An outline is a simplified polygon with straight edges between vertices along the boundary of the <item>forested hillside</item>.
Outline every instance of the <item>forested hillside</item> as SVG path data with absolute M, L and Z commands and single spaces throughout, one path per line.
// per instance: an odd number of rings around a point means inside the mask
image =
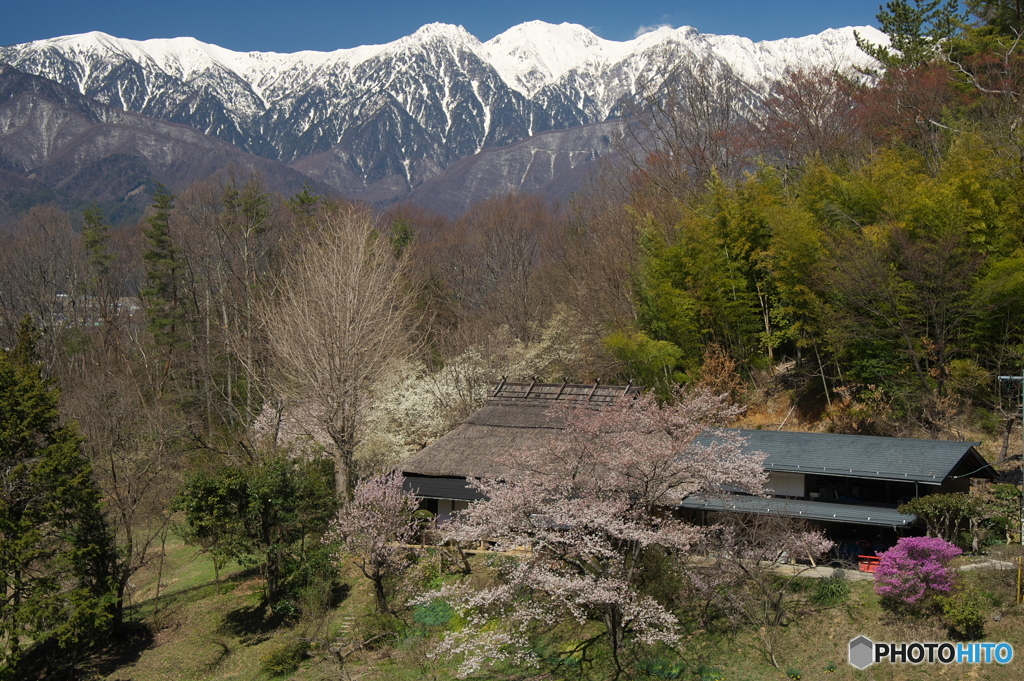
M 781 404 L 792 414 L 771 427 L 950 439 L 981 438 L 1000 465 L 1019 434 L 1018 386 L 1005 393 L 997 377 L 1024 371 L 1024 53 L 1018 39 L 1024 24 L 1014 3 L 968 1 L 972 15 L 958 18 L 950 4 L 897 1 L 879 15 L 892 47 L 861 46 L 878 61 L 878 71 L 851 76 L 825 71 L 792 71 L 774 85 L 762 113 L 745 109 L 735 75 L 711 64 L 682 66 L 631 106 L 618 156 L 564 206 L 523 194 L 494 196 L 453 219 L 407 203 L 379 211 L 307 190 L 288 198 L 267 192 L 258 177 L 224 175 L 173 194 L 160 188 L 139 225 L 113 230 L 97 206 L 76 215 L 37 205 L 0 242 L 0 473 L 13 484 L 0 484 L 0 678 L 17 678 L 36 650 L 85 655 L 83 645 L 126 632 L 137 576 L 161 570 L 168 542 L 187 541 L 207 552 L 216 565 L 257 569 L 268 620 L 285 626 L 326 608 L 339 580 L 336 554 L 319 539 L 369 532 L 332 525 L 339 507 L 360 502 L 359 486 L 444 434 L 475 409 L 500 377 L 643 384 L 671 404 L 676 383 L 724 397 L 731 418 Z M 582 607 L 580 640 L 612 647 L 611 675 L 637 672 L 634 643 L 670 646 L 676 623 L 612 624 Z M 630 579 L 669 616 L 707 618 L 684 625 L 697 638 L 723 604 L 657 592 L 663 555 L 629 534 L 644 550 Z M 29 423 L 3 405 L 32 400 L 37 409 Z M 380 617 L 412 617 L 399 606 L 380 605 Z M 33 590 L 22 573 L 27 565 L 46 585 Z M 73 568 L 58 559 L 61 550 L 81 552 Z M 427 574 L 422 582 L 439 589 L 445 574 Z M 665 555 L 692 543 L 675 536 Z

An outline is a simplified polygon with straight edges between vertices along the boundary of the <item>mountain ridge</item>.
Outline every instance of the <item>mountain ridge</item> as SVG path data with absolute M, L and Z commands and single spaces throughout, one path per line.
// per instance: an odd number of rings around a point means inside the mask
M 580 25 L 526 22 L 482 42 L 458 25 L 434 23 L 393 42 L 325 52 L 236 52 L 187 37 L 133 41 L 95 32 L 0 47 L 0 60 L 26 72 L 55 81 L 105 105 L 192 127 L 251 153 L 291 165 L 352 198 L 378 201 L 401 197 L 460 160 L 489 149 L 519 143 L 541 133 L 604 122 L 619 117 L 623 103 L 668 64 L 711 59 L 728 65 L 755 94 L 794 68 L 856 69 L 872 63 L 854 44 L 854 29 L 871 41 L 882 42 L 885 36 L 872 27 L 830 29 L 814 36 L 756 43 L 745 38 L 704 34 L 691 27 L 657 29 L 629 41 L 607 41 Z
M 7 65 L 0 65 L 0 171 L 0 222 L 14 219 L 19 211 L 41 202 L 53 202 L 68 208 L 93 201 L 110 205 L 124 220 L 134 219 L 148 202 L 148 195 L 157 183 L 177 188 L 224 173 L 257 174 L 268 188 L 285 193 L 297 193 L 310 178 L 275 161 L 250 154 L 189 127 L 106 106 L 46 78 L 25 73 Z
M 53 50 L 87 55 L 91 48 L 102 46 L 139 61 L 142 57 L 170 73 L 180 76 L 193 76 L 216 66 L 229 70 L 239 77 L 251 82 L 271 68 L 286 70 L 301 62 L 320 69 L 328 65 L 353 68 L 383 53 L 396 53 L 442 38 L 448 42 L 476 48 L 491 61 L 508 85 L 514 85 L 523 71 L 544 73 L 540 67 L 556 61 L 560 66 L 548 69 L 544 85 L 551 84 L 566 72 L 593 62 L 614 62 L 647 50 L 653 45 L 671 41 L 682 43 L 694 40 L 708 40 L 719 52 L 730 53 L 753 49 L 760 53 L 769 54 L 789 47 L 816 42 L 834 46 L 853 45 L 849 40 L 855 30 L 868 40 L 881 43 L 887 42 L 885 35 L 872 26 L 829 28 L 817 34 L 758 42 L 736 35 L 705 34 L 690 26 L 657 28 L 628 41 L 615 41 L 602 38 L 580 24 L 528 21 L 514 26 L 486 41 L 480 41 L 462 26 L 437 22 L 424 25 L 413 33 L 388 43 L 324 51 L 303 50 L 291 53 L 231 50 L 187 36 L 141 40 L 124 39 L 99 31 L 68 35 L 0 47 L 0 53 Z M 85 94 L 85 82 L 78 81 L 80 93 Z M 537 38 L 546 38 L 547 42 L 538 48 Z M 572 46 L 565 38 L 569 36 L 578 38 Z M 521 93 L 529 95 L 528 87 L 520 87 Z M 584 52 L 579 48 L 592 48 L 592 52 Z

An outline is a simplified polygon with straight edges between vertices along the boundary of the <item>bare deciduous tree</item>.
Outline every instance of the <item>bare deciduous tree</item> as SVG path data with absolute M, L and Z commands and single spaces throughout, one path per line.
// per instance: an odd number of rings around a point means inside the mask
M 85 278 L 85 262 L 81 255 L 80 236 L 75 234 L 70 216 L 49 205 L 33 207 L 21 220 L 18 231 L 10 235 L 0 235 L 0 347 L 13 347 L 19 324 L 28 315 L 44 333 L 39 351 L 49 361 L 59 354 L 57 350 L 65 342 L 68 329 L 74 326 L 81 311 L 77 295 Z
M 758 96 L 726 63 L 711 57 L 699 57 L 667 48 L 663 54 L 654 59 L 639 80 L 634 101 L 626 106 L 631 119 L 620 149 L 627 160 L 637 171 L 632 181 L 633 203 L 666 225 L 675 224 L 676 204 L 700 193 L 713 174 L 723 178 L 737 178 L 752 165 L 752 127 L 746 122 L 750 116 L 750 101 Z
M 756 123 L 755 132 L 759 146 L 766 157 L 783 170 L 798 167 L 808 158 L 818 156 L 827 161 L 851 159 L 866 151 L 866 141 L 855 115 L 857 84 L 837 72 L 819 69 L 810 71 L 798 70 L 787 72 L 784 78 L 773 84 Z
M 287 261 L 275 295 L 263 305 L 262 317 L 268 340 L 279 394 L 294 408 L 325 429 L 333 442 L 337 493 L 341 499 L 350 496 L 353 453 L 359 438 L 360 424 L 372 386 L 385 374 L 386 368 L 411 353 L 412 301 L 405 254 L 397 256 L 387 236 L 378 231 L 372 213 L 367 209 L 345 206 L 323 211 L 310 226 L 306 241 Z
M 488 334 L 498 327 L 507 327 L 514 337 L 523 340 L 534 340 L 539 326 L 550 307 L 550 293 L 545 290 L 541 280 L 548 243 L 552 231 L 553 218 L 541 199 L 532 196 L 510 194 L 489 198 L 475 205 L 453 225 L 443 274 L 449 291 L 456 299 L 454 307 L 461 326 L 471 332 L 473 326 L 482 326 L 478 330 Z
M 206 439 L 219 422 L 234 428 L 246 423 L 260 410 L 262 394 L 265 390 L 264 351 L 256 310 L 259 295 L 272 278 L 273 264 L 285 222 L 258 178 L 253 176 L 242 181 L 232 177 L 225 181 L 210 181 L 192 186 L 177 198 L 175 216 L 185 274 L 184 290 L 190 305 L 195 311 L 196 321 L 190 328 L 195 367 L 195 389 L 201 393 L 205 418 L 200 425 Z
M 834 544 L 819 530 L 813 530 L 806 522 L 777 515 L 750 515 L 722 514 L 720 521 L 704 538 L 703 548 L 708 558 L 706 563 L 687 566 L 687 576 L 695 595 L 703 593 L 702 598 L 714 602 L 724 615 L 738 624 L 751 626 L 756 633 L 753 645 L 773 667 L 779 668 L 780 639 L 785 628 L 810 610 L 815 596 L 800 587 L 799 577 L 806 571 L 815 567 L 814 559 L 828 553 Z M 779 566 L 785 559 L 793 564 L 789 570 L 780 570 Z M 811 565 L 795 563 L 807 559 Z
M 100 356 L 88 373 L 72 376 L 65 381 L 68 385 L 61 398 L 68 415 L 78 420 L 84 438 L 83 451 L 90 458 L 94 478 L 105 498 L 108 521 L 118 544 L 120 557 L 115 570 L 116 596 L 114 613 L 117 621 L 121 621 L 132 598 L 132 578 L 138 570 L 160 558 L 170 519 L 167 506 L 181 480 L 181 454 L 175 416 L 161 403 L 147 403 L 140 398 L 140 387 L 132 373 L 114 368 L 118 355 Z

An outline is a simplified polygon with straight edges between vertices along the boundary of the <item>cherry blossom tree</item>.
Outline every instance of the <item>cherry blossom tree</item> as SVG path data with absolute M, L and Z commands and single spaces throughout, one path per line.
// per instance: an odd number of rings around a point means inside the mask
M 763 483 L 763 455 L 743 453 L 741 437 L 723 431 L 711 442 L 696 440 L 705 430 L 726 424 L 739 411 L 705 390 L 676 391 L 671 404 L 659 405 L 652 394 L 603 408 L 563 405 L 549 412 L 552 422 L 566 425 L 546 448 L 510 451 L 501 463 L 509 473 L 504 480 L 476 481 L 485 498 L 454 519 L 446 532 L 453 541 L 494 541 L 494 549 L 522 557 L 502 562 L 500 584 L 479 590 L 465 581 L 418 597 L 417 603 L 445 600 L 466 620 L 466 627 L 448 634 L 437 653 L 461 658 L 460 672 L 466 675 L 500 659 L 521 663 L 534 659 L 528 640 L 537 627 L 557 622 L 602 623 L 601 632 L 567 653 L 588 660 L 595 644 L 605 643 L 610 653 L 616 679 L 627 670 L 626 643 L 677 644 L 677 618 L 665 605 L 643 591 L 645 554 L 655 550 L 682 557 L 698 542 L 705 530 L 673 517 L 671 510 L 690 494 L 718 494 L 726 487 L 760 494 Z
M 772 514 L 728 514 L 717 526 L 703 536 L 703 549 L 708 559 L 686 567 L 687 580 L 694 596 L 709 605 L 704 608 L 713 610 L 739 626 L 748 626 L 754 633 L 754 647 L 776 668 L 781 667 L 777 657 L 781 636 L 785 628 L 812 608 L 812 594 L 800 589 L 798 581 L 804 571 L 812 569 L 814 559 L 826 554 L 834 545 L 820 530 L 813 529 L 804 521 Z M 777 563 L 807 558 L 811 565 L 792 564 L 792 569 L 780 573 Z
M 388 613 L 387 582 L 391 577 L 399 575 L 411 564 L 409 543 L 415 534 L 418 522 L 413 515 L 417 507 L 416 495 L 403 488 L 401 474 L 391 475 L 363 480 L 356 485 L 352 499 L 343 508 L 323 540 L 329 544 L 340 544 L 366 578 L 373 582 L 377 608 L 380 613 Z

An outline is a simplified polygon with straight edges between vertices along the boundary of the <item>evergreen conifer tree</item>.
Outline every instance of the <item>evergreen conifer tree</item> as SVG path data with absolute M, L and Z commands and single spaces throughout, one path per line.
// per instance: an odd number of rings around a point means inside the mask
M 1014 37 L 1020 35 L 1024 26 L 1024 0 L 966 0 L 966 5 L 969 12 L 976 17 L 981 25 L 989 27 L 998 33 Z
M 35 349 L 35 332 L 27 320 L 21 324 L 17 346 L 12 350 L 0 350 L 0 643 L 0 680 L 19 678 L 18 668 L 28 643 L 37 644 L 54 638 L 63 646 L 94 639 L 111 627 L 116 609 L 113 572 L 116 556 L 112 538 L 102 515 L 99 492 L 91 477 L 90 464 L 81 451 L 81 439 L 72 425 L 60 425 L 56 391 L 44 376 Z
M 110 236 L 110 230 L 104 221 L 105 217 L 103 211 L 97 204 L 93 203 L 84 209 L 82 214 L 84 219 L 83 232 L 83 242 L 88 262 L 96 278 L 101 278 L 108 275 L 114 258 L 108 251 L 108 244 Z
M 935 58 L 938 47 L 954 35 L 965 19 L 956 0 L 892 0 L 885 5 L 876 16 L 882 30 L 890 38 L 890 46 L 874 45 L 855 33 L 857 45 L 861 50 L 878 60 L 885 68 L 914 67 L 923 65 Z
M 147 266 L 145 287 L 141 292 L 146 304 L 149 327 L 158 345 L 173 348 L 181 344 L 180 335 L 184 312 L 179 296 L 179 269 L 178 254 L 170 235 L 170 217 L 175 197 L 161 185 L 153 195 L 152 213 L 146 220 L 149 226 L 143 230 L 149 246 L 142 256 Z
M 314 193 L 313 188 L 308 182 L 303 185 L 302 191 L 286 201 L 286 205 L 294 215 L 297 224 L 306 227 L 311 226 L 317 210 L 324 202 L 324 198 Z

